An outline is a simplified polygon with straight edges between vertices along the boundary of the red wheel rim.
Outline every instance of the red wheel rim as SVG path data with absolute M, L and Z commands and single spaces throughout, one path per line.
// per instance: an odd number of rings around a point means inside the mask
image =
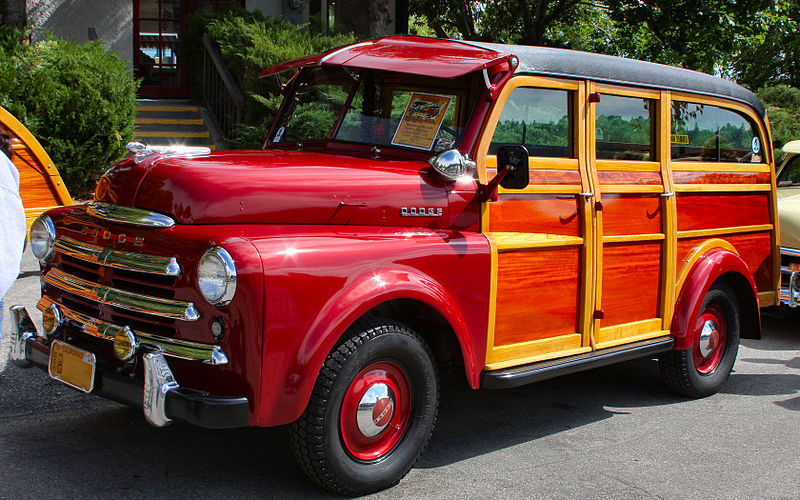
M 387 361 L 381 361 L 372 364 L 361 370 L 348 387 L 343 400 L 340 418 L 340 430 L 343 442 L 350 454 L 357 459 L 365 461 L 373 461 L 381 458 L 390 452 L 401 439 L 408 426 L 411 409 L 411 393 L 410 384 L 405 373 L 399 366 Z
M 693 359 L 695 367 L 701 374 L 709 374 L 717 368 L 723 356 L 726 345 L 726 322 L 723 310 L 718 305 L 709 305 L 700 313 L 695 329 L 693 352 Z

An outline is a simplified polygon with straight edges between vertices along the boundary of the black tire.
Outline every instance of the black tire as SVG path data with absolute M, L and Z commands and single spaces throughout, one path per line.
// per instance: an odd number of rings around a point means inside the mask
M 660 373 L 666 384 L 675 392 L 681 395 L 693 398 L 705 397 L 718 392 L 730 375 L 737 355 L 740 337 L 740 317 L 738 301 L 732 289 L 725 284 L 715 284 L 707 293 L 703 300 L 693 331 L 688 333 L 692 336 L 692 345 L 689 349 L 681 351 L 676 350 L 662 354 L 659 359 Z M 718 344 L 713 348 L 708 341 L 701 347 L 701 332 L 709 320 L 715 322 L 722 330 Z M 709 330 L 713 332 L 713 326 L 709 326 Z
M 434 357 L 423 339 L 404 324 L 380 318 L 358 320 L 328 356 L 319 374 L 309 402 L 302 416 L 291 425 L 290 439 L 295 458 L 307 476 L 324 488 L 343 495 L 365 494 L 390 487 L 404 477 L 416 462 L 428 443 L 438 413 L 439 383 Z M 368 421 L 357 421 L 355 401 L 364 402 L 364 389 L 382 385 L 390 388 L 392 396 L 379 399 L 373 406 Z M 378 434 L 371 437 L 362 433 L 362 426 Z M 378 407 L 382 403 L 392 410 L 380 412 Z

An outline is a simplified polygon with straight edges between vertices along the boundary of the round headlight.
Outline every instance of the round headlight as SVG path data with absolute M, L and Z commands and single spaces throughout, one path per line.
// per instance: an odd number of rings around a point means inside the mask
M 49 216 L 43 214 L 36 219 L 33 223 L 30 230 L 30 245 L 33 253 L 40 262 L 46 262 L 51 255 L 53 250 L 53 246 L 56 238 L 55 226 Z
M 234 261 L 228 252 L 220 247 L 215 247 L 208 250 L 200 260 L 197 273 L 198 288 L 205 299 L 213 305 L 222 306 L 227 305 L 233 298 L 236 287 L 236 271 Z

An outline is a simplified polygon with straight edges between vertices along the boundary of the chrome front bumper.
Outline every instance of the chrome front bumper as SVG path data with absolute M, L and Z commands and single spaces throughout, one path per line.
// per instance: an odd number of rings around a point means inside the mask
M 800 267 L 794 266 L 794 269 L 788 265 L 781 265 L 781 272 L 780 297 L 780 302 L 791 307 L 797 307 L 800 303 Z M 781 252 L 782 256 L 788 260 L 796 260 L 800 259 L 800 251 L 782 247 Z
M 175 378 L 163 353 L 159 349 L 143 354 L 144 383 L 102 369 L 98 366 L 95 375 L 95 388 L 92 393 L 133 406 L 142 406 L 146 421 L 157 428 L 170 424 L 174 419 L 207 428 L 229 428 L 247 426 L 249 416 L 249 403 L 247 397 L 212 396 L 180 387 Z M 14 364 L 22 368 L 37 366 L 47 372 L 50 358 L 50 346 L 46 338 L 38 333 L 25 308 L 21 306 L 14 306 L 10 308 L 12 319 L 12 340 L 11 359 Z

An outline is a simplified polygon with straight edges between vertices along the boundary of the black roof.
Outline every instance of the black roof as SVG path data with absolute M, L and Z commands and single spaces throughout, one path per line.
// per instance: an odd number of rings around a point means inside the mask
M 516 56 L 520 62 L 514 73 L 584 78 L 606 83 L 631 84 L 655 88 L 723 97 L 742 102 L 752 107 L 764 118 L 765 108 L 755 94 L 733 82 L 707 74 L 685 69 L 648 62 L 600 54 L 546 47 L 499 44 L 469 41 L 463 43 Z

